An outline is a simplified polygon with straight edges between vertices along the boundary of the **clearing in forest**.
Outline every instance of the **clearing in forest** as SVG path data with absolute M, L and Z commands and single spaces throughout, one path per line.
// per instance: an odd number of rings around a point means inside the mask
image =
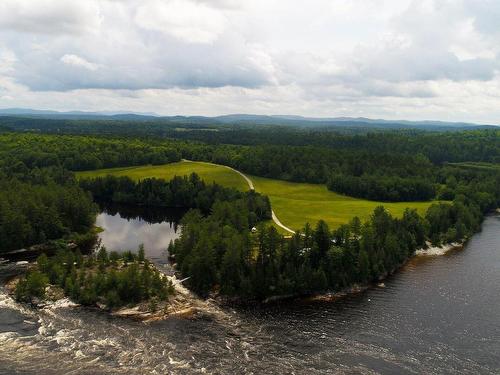
M 276 215 L 283 224 L 295 230 L 301 229 L 306 222 L 315 225 L 319 219 L 325 220 L 331 228 L 336 228 L 340 225 L 348 222 L 356 215 L 363 220 L 369 216 L 377 206 L 382 205 L 395 216 L 401 216 L 406 208 L 416 208 L 421 215 L 425 214 L 426 209 L 434 202 L 396 202 L 398 203 L 372 201 L 346 196 L 329 191 L 325 185 L 289 182 L 278 180 L 247 175 L 253 183 L 257 191 L 270 197 L 272 207 Z M 155 166 L 141 166 L 121 168 L 103 169 L 76 173 L 79 178 L 102 176 L 109 174 L 120 176 L 128 176 L 136 180 L 155 177 L 168 180 L 176 176 L 188 175 L 194 172 L 208 183 L 215 182 L 224 186 L 232 187 L 241 190 L 248 190 L 248 185 L 244 178 L 235 171 L 223 166 L 202 162 L 182 161 L 177 163 Z
M 221 185 L 238 189 L 243 191 L 248 189 L 247 183 L 240 175 L 224 166 L 208 163 L 189 161 L 183 161 L 174 163 L 162 165 L 154 165 L 138 166 L 119 168 L 101 169 L 92 171 L 76 172 L 78 178 L 90 178 L 109 174 L 117 176 L 127 176 L 135 180 L 139 180 L 149 178 L 161 178 L 166 180 L 170 180 L 175 176 L 182 176 L 189 175 L 194 172 L 200 176 L 206 183 L 210 183 L 214 182 Z

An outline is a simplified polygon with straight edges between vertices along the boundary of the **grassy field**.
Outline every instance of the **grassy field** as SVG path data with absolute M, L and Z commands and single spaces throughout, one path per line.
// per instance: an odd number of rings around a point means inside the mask
M 185 161 L 164 165 L 152 166 L 151 165 L 134 167 L 103 169 L 92 171 L 76 172 L 78 178 L 89 178 L 111 174 L 117 176 L 128 176 L 133 179 L 137 180 L 154 177 L 169 180 L 176 176 L 180 176 L 189 175 L 194 172 L 198 174 L 205 182 L 210 183 L 215 182 L 220 185 L 232 187 L 241 190 L 247 190 L 248 186 L 242 177 L 233 171 L 225 167 L 208 163 Z
M 325 185 L 286 182 L 277 180 L 251 176 L 253 182 L 257 191 L 261 192 L 269 196 L 274 210 L 282 223 L 293 229 L 300 229 L 307 221 L 313 225 L 320 219 L 325 220 L 332 229 L 349 221 L 355 216 L 366 219 L 378 205 L 382 205 L 395 216 L 401 216 L 406 207 L 416 208 L 422 215 L 432 202 L 403 202 L 393 203 L 370 201 L 341 195 L 328 190 Z
M 293 229 L 300 229 L 307 221 L 313 225 L 320 219 L 325 220 L 331 228 L 335 228 L 342 224 L 347 222 L 353 217 L 367 218 L 377 206 L 384 205 L 394 216 L 401 216 L 406 207 L 416 208 L 422 215 L 432 202 L 409 202 L 391 203 L 370 201 L 341 195 L 328 190 L 325 185 L 288 182 L 253 176 L 249 176 L 253 182 L 256 190 L 269 196 L 274 211 L 283 224 Z M 77 173 L 78 177 L 88 177 L 103 176 L 109 174 L 120 176 L 128 176 L 137 180 L 152 177 L 170 179 L 176 175 L 181 176 L 196 172 L 203 179 L 208 182 L 214 181 L 222 185 L 236 188 L 240 190 L 248 190 L 248 185 L 240 175 L 225 167 L 207 163 L 182 161 L 178 163 L 164 165 L 106 169 Z

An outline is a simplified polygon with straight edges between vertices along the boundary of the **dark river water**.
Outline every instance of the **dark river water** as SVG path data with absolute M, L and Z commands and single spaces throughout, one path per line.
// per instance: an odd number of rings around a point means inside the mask
M 500 217 L 487 217 L 482 232 L 473 237 L 464 249 L 441 256 L 414 258 L 396 275 L 385 281 L 385 286 L 334 302 L 308 303 L 295 301 L 266 307 L 239 309 L 213 307 L 213 318 L 189 321 L 176 319 L 148 324 L 110 317 L 103 313 L 61 305 L 37 311 L 16 304 L 4 292 L 0 293 L 0 374 L 7 374 L 180 374 L 203 373 L 228 374 L 377 374 L 500 374 Z M 128 220 L 109 214 L 99 220 L 106 230 L 103 240 L 110 249 L 117 238 L 123 238 L 133 248 L 138 241 L 162 249 L 172 236 L 172 225 L 157 223 L 143 228 L 144 220 L 137 218 Z M 2 264 L 0 275 L 8 273 L 12 265 Z M 146 238 L 135 240 L 139 234 L 146 234 Z

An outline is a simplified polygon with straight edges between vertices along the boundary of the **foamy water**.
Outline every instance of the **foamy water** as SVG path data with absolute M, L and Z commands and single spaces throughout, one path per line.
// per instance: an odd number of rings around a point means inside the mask
M 418 256 L 439 256 L 447 254 L 449 251 L 457 249 L 462 248 L 463 244 L 458 242 L 454 242 L 454 243 L 445 244 L 440 246 L 433 246 L 429 245 L 426 249 L 419 249 L 414 253 Z
M 0 374 L 115 374 L 187 374 L 198 373 L 221 374 L 250 373 L 259 374 L 292 373 L 298 374 L 353 373 L 413 374 L 418 373 L 437 373 L 496 374 L 500 372 L 500 296 L 497 291 L 500 284 L 500 219 L 491 217 L 486 220 L 482 232 L 472 238 L 463 250 L 436 257 L 415 257 L 401 272 L 385 281 L 385 288 L 377 288 L 334 302 L 303 303 L 299 301 L 268 306 L 243 309 L 220 308 L 212 304 L 209 317 L 194 321 L 174 319 L 147 324 L 111 317 L 105 313 L 73 306 L 69 303 L 60 303 L 35 311 L 16 303 L 2 291 L 0 297 Z

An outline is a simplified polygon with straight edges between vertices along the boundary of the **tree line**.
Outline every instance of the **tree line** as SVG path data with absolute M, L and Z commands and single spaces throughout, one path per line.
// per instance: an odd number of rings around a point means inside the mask
M 53 166 L 59 167 L 74 171 L 148 164 L 157 165 L 180 161 L 181 155 L 177 148 L 168 144 L 154 144 L 136 139 L 120 138 L 110 138 L 86 136 L 72 136 L 68 135 L 60 136 L 33 134 L 5 133 L 0 135 L 0 163 L 6 168 L 23 166 L 28 170 Z
M 270 203 L 267 197 L 253 191 L 241 192 L 233 188 L 228 188 L 214 183 L 206 184 L 195 172 L 188 176 L 176 176 L 169 181 L 153 178 L 147 178 L 139 181 L 135 181 L 128 177 L 118 177 L 110 175 L 80 180 L 80 186 L 87 191 L 91 192 L 95 199 L 103 201 L 142 206 L 159 207 L 170 207 L 193 208 L 199 209 L 204 214 L 209 214 L 216 202 L 230 202 L 237 201 L 243 204 L 250 213 L 250 221 L 252 225 L 259 221 L 271 218 L 271 212 Z
M 393 202 L 398 201 L 425 201 L 433 199 L 436 194 L 436 189 L 432 183 L 419 178 L 403 178 L 395 176 L 369 176 L 364 175 L 360 176 L 332 175 L 327 183 L 328 189 L 346 195 L 373 200 Z

